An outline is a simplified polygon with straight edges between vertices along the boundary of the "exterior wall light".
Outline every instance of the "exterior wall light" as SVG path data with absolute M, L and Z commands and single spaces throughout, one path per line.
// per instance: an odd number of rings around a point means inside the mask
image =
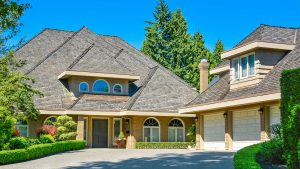
M 262 114 L 264 113 L 264 108 L 262 107 L 261 106 L 258 110 L 259 113 Z
M 227 113 L 226 111 L 223 115 L 223 116 L 226 120 L 228 114 Z
M 198 116 L 195 117 L 195 122 L 199 121 L 198 120 Z

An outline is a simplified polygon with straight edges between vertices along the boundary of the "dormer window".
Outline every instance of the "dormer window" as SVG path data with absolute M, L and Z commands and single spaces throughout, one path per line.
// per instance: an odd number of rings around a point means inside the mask
M 93 92 L 98 93 L 108 93 L 110 89 L 109 87 L 109 83 L 107 81 L 103 80 L 96 80 L 94 83 L 93 88 Z
M 89 92 L 89 84 L 86 82 L 81 82 L 79 85 L 79 92 Z
M 122 86 L 119 84 L 115 84 L 113 87 L 113 93 L 117 94 L 121 94 L 122 92 Z
M 242 56 L 238 58 L 232 60 L 232 64 L 234 76 L 235 81 L 236 80 L 246 78 L 250 76 L 256 75 L 255 74 L 255 55 L 253 54 L 249 54 Z

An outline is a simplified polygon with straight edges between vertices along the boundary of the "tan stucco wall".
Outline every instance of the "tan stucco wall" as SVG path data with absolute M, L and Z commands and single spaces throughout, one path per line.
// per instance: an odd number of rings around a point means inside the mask
M 72 77 L 68 79 L 68 81 L 70 92 L 72 92 L 73 93 L 75 97 L 79 97 L 81 93 L 79 93 L 79 84 L 82 82 L 87 82 L 89 85 L 89 92 L 87 93 L 93 93 L 93 85 L 96 80 L 99 80 L 99 78 L 87 77 Z M 128 95 L 128 80 L 120 79 L 111 79 L 105 78 L 107 79 L 102 79 L 105 80 L 109 83 L 110 87 L 110 94 L 113 94 L 113 86 L 116 84 L 121 84 L 122 86 L 123 91 L 122 91 L 124 95 Z

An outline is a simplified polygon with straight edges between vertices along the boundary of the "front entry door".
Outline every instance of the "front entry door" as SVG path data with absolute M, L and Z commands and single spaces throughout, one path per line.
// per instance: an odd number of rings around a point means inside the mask
M 107 148 L 108 146 L 108 119 L 93 119 L 92 122 L 92 147 L 97 148 Z

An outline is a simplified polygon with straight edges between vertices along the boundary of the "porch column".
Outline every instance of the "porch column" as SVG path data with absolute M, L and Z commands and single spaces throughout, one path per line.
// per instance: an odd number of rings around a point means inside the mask
M 198 118 L 196 122 L 195 121 L 196 125 L 196 149 L 199 150 L 203 150 L 204 148 L 204 116 L 199 114 L 197 116 Z
M 76 140 L 84 140 L 84 117 L 80 115 L 78 115 L 77 128 L 77 133 Z
M 260 133 L 261 141 L 264 141 L 269 140 L 269 136 L 270 130 L 269 132 L 270 124 L 270 107 L 266 106 L 262 107 L 262 108 L 260 112 L 260 121 L 261 131 Z
M 232 150 L 233 148 L 233 112 L 231 111 L 226 112 L 227 114 L 225 118 L 225 149 L 228 150 Z

